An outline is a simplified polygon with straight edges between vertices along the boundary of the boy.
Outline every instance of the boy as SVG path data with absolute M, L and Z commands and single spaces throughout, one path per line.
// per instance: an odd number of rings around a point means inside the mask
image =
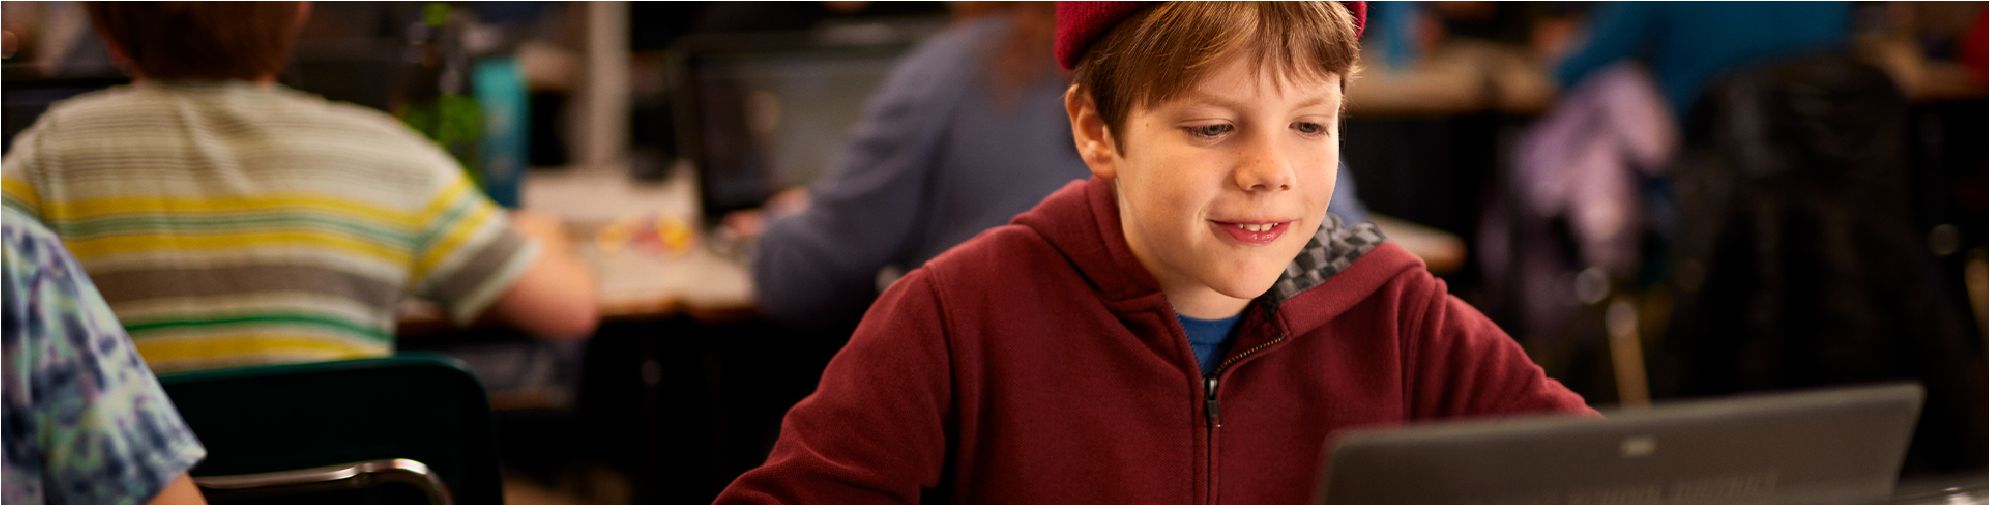
M 4 160 L 4 203 L 55 229 L 95 281 L 151 366 L 160 371 L 391 355 L 397 305 L 409 294 L 441 302 L 457 322 L 467 322 L 487 310 L 529 333 L 550 338 L 586 337 L 597 322 L 593 283 L 554 220 L 517 213 L 510 220 L 472 185 L 456 163 L 432 143 L 383 113 L 295 92 L 274 83 L 309 7 L 295 2 L 106 2 L 87 5 L 97 29 L 118 59 L 127 61 L 135 84 L 59 102 L 18 138 Z
M 1140 6 L 1120 2 L 1060 5 L 1058 57 L 1076 72 L 1065 101 L 1077 149 L 1095 177 L 1055 192 L 1033 210 L 935 259 L 888 289 L 828 369 L 816 393 L 791 409 L 768 463 L 736 480 L 719 502 L 914 502 L 929 498 L 960 503 L 1301 503 L 1312 495 L 1323 445 L 1337 428 L 1429 418 L 1543 412 L 1593 413 L 1580 398 L 1546 376 L 1490 321 L 1454 297 L 1408 251 L 1386 243 L 1370 224 L 1346 228 L 1324 212 L 1333 189 L 1344 81 L 1353 73 L 1363 5 L 1320 2 L 1213 3 L 1185 2 Z

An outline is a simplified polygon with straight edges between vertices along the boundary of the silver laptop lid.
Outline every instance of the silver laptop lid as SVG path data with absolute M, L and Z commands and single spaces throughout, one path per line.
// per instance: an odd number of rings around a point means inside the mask
M 1650 410 L 1611 412 L 1602 420 L 1567 417 L 1473 420 L 1345 430 L 1335 436 L 1324 463 L 1316 503 L 1338 505 L 1786 504 L 1883 504 L 1890 496 L 1925 395 L 1920 385 L 1903 384 L 1723 398 L 1662 404 Z

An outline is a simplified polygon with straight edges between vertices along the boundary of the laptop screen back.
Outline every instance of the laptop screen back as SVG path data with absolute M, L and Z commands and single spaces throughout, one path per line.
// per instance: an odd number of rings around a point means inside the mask
M 1922 403 L 1923 391 L 1919 385 L 1892 385 L 1673 403 L 1648 410 L 1610 413 L 1604 421 L 1568 417 L 1448 422 L 1386 429 L 1355 429 L 1338 434 L 1324 463 L 1318 502 L 1329 505 L 1680 504 L 1878 504 L 1889 499 Z

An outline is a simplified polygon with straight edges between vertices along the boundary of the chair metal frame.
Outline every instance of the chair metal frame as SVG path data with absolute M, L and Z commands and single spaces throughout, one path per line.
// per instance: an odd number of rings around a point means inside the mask
M 453 505 L 447 485 L 425 465 L 415 460 L 395 458 L 359 462 L 298 470 L 227 476 L 198 477 L 193 479 L 207 498 L 217 500 L 256 498 L 369 487 L 380 483 L 397 482 L 413 485 L 422 490 L 431 505 Z

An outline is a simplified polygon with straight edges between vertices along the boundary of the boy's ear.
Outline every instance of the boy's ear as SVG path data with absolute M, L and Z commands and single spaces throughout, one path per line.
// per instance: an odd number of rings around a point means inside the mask
M 1064 99 L 1076 149 L 1081 158 L 1095 176 L 1110 180 L 1116 178 L 1116 145 L 1109 128 L 1099 114 L 1089 94 L 1082 92 L 1076 84 L 1067 89 Z

